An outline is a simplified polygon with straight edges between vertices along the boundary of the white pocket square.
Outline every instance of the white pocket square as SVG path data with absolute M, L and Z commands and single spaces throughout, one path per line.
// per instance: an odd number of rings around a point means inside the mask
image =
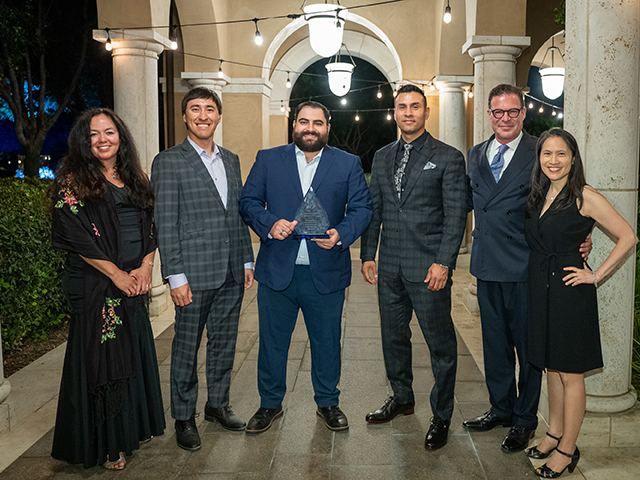
M 428 170 L 437 168 L 436 167 L 436 165 L 430 161 L 428 161 L 424 167 L 423 170 Z

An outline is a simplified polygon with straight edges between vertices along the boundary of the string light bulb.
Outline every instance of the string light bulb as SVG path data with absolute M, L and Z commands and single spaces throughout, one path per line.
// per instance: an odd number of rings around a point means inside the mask
M 431 90 L 429 91 L 433 91 L 435 90 L 435 86 L 432 81 L 429 88 Z
M 389 122 L 392 118 L 390 111 L 390 109 L 388 109 L 386 117 L 386 118 Z
M 558 118 L 561 119 L 563 118 L 563 112 L 559 112 L 558 114 Z
M 554 109 L 552 112 L 552 116 L 556 116 L 557 114 L 557 113 Z
M 539 113 L 543 113 L 544 112 L 544 108 L 541 106 L 539 109 Z
M 381 86 L 378 86 L 378 90 L 376 95 L 378 99 L 381 99 L 382 97 L 382 93 L 380 87 Z
M 174 25 L 172 26 L 171 39 L 171 49 L 173 50 L 177 50 L 178 46 L 177 37 L 176 33 L 177 27 L 178 26 Z
M 355 121 L 357 122 L 360 121 L 360 118 L 358 110 L 355 117 Z
M 254 41 L 257 46 L 261 46 L 263 43 L 263 39 L 258 29 L 258 18 L 254 18 L 253 20 L 255 24 L 256 29 L 254 39 Z
M 289 89 L 292 87 L 292 84 L 290 80 L 290 73 L 291 72 L 287 71 L 287 75 L 286 88 Z
M 397 90 L 394 89 L 393 92 L 393 96 L 394 98 L 397 97 Z
M 474 94 L 473 95 L 473 90 L 471 89 L 470 88 L 469 93 L 468 97 L 470 98 L 473 98 Z
M 224 75 L 222 68 L 222 65 L 223 61 L 221 58 L 220 63 L 220 64 L 218 72 L 218 77 L 223 79 Z
M 449 24 L 451 21 L 452 17 L 451 12 L 451 8 L 449 4 L 449 0 L 448 0 L 447 5 L 445 9 L 445 14 L 444 12 L 443 20 L 445 24 Z
M 110 37 L 109 30 L 110 29 L 106 28 L 105 29 L 107 35 L 107 39 L 105 45 L 105 49 L 110 52 L 113 48 Z
M 346 98 L 342 98 L 341 100 L 341 104 L 344 105 L 348 104 L 347 103 L 347 102 Z
M 280 111 L 283 112 L 285 111 L 285 108 L 282 99 L 281 102 Z
M 533 109 L 534 106 L 532 102 L 530 102 L 528 106 L 529 109 Z

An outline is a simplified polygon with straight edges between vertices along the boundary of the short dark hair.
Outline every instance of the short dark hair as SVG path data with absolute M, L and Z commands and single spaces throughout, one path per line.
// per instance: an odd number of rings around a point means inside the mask
M 491 109 L 491 102 L 494 97 L 499 97 L 505 95 L 516 95 L 520 100 L 521 108 L 523 108 L 525 104 L 524 101 L 524 94 L 522 90 L 518 87 L 512 85 L 506 84 L 500 84 L 495 87 L 490 91 L 488 99 L 488 108 Z
M 330 113 L 326 106 L 318 102 L 313 101 L 309 100 L 301 103 L 296 107 L 294 121 L 298 121 L 297 120 L 299 113 L 303 108 L 307 107 L 317 109 L 322 109 L 327 124 L 329 124 L 331 118 Z
M 411 84 L 405 84 L 397 90 L 397 94 L 395 98 L 397 99 L 397 95 L 414 92 L 419 94 L 424 100 L 424 104 L 426 108 L 427 105 L 427 100 L 425 95 L 422 89 L 419 87 L 415 85 Z
M 187 92 L 187 94 L 183 97 L 181 106 L 183 116 L 186 112 L 187 104 L 192 100 L 199 99 L 212 99 L 216 105 L 219 114 L 222 115 L 222 103 L 218 95 L 214 91 L 209 89 L 205 87 L 195 87 Z

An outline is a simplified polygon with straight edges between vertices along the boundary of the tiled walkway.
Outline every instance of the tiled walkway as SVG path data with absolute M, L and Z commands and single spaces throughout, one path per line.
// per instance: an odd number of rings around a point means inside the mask
M 169 328 L 157 337 L 156 342 L 168 426 L 165 434 L 144 445 L 129 458 L 126 469 L 120 472 L 110 472 L 98 467 L 89 470 L 54 460 L 49 456 L 53 434 L 51 430 L 0 474 L 0 479 L 24 480 L 82 478 L 98 475 L 121 479 L 332 479 L 414 479 L 425 478 L 443 480 L 536 478 L 530 463 L 523 453 L 503 454 L 499 446 L 508 429 L 498 428 L 486 433 L 470 433 L 461 427 L 462 420 L 483 413 L 488 407 L 488 398 L 481 370 L 479 319 L 469 314 L 461 300 L 470 279 L 468 272 L 468 255 L 462 255 L 454 279 L 453 314 L 458 332 L 458 371 L 456 387 L 456 402 L 448 445 L 435 452 L 426 451 L 423 446 L 431 415 L 428 396 L 433 380 L 427 348 L 414 318 L 413 339 L 414 386 L 416 394 L 416 411 L 414 415 L 398 418 L 387 424 L 371 425 L 364 421 L 364 414 L 379 407 L 390 393 L 383 366 L 375 287 L 365 283 L 359 272 L 359 261 L 354 261 L 353 285 L 348 289 L 344 312 L 343 363 L 341 406 L 351 422 L 347 432 L 330 432 L 316 415 L 310 376 L 310 353 L 304 323 L 300 318 L 293 336 L 288 365 L 288 392 L 284 402 L 285 413 L 266 433 L 254 436 L 230 432 L 199 417 L 198 424 L 202 439 L 202 449 L 196 452 L 187 452 L 176 446 L 172 420 L 169 413 L 169 378 L 170 348 L 173 329 Z M 236 358 L 231 387 L 231 406 L 241 418 L 248 420 L 259 406 L 256 379 L 258 336 L 256 287 L 246 294 L 241 316 Z M 206 398 L 203 348 L 200 355 L 201 387 L 198 401 L 201 412 Z M 575 474 L 565 478 L 584 478 L 577 469 Z M 541 424 L 539 436 L 546 430 Z

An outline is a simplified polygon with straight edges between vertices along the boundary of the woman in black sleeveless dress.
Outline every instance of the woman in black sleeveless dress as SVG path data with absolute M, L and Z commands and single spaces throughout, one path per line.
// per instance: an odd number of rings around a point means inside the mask
M 538 477 L 557 478 L 567 469 L 573 473 L 580 454 L 576 442 L 584 415 L 586 400 L 584 373 L 603 366 L 599 332 L 596 290 L 598 282 L 610 274 L 637 242 L 637 237 L 630 226 L 602 195 L 586 184 L 583 167 L 576 141 L 570 133 L 555 127 L 541 135 L 537 145 L 538 160 L 532 172 L 531 189 L 527 204 L 525 234 L 531 250 L 529 262 L 529 359 L 536 367 L 547 370 L 549 406 L 549 432 L 539 445 L 528 450 L 528 457 L 539 459 L 547 458 L 554 450 L 561 455 L 555 455 L 543 466 L 535 470 Z M 583 260 L 579 251 L 580 245 L 591 231 L 596 221 L 618 239 L 616 245 L 602 265 L 593 272 Z
M 141 168 L 131 134 L 120 118 L 109 109 L 94 109 L 80 116 L 69 135 L 69 154 L 62 160 L 53 187 L 52 243 L 55 248 L 68 252 L 61 281 L 71 309 L 70 328 L 59 397 L 52 453 L 54 458 L 90 467 L 100 463 L 111 469 L 124 469 L 126 456 L 139 447 L 139 443 L 164 432 L 165 421 L 153 335 L 147 310 L 154 256 L 157 244 L 152 221 L 153 197 L 148 178 Z

